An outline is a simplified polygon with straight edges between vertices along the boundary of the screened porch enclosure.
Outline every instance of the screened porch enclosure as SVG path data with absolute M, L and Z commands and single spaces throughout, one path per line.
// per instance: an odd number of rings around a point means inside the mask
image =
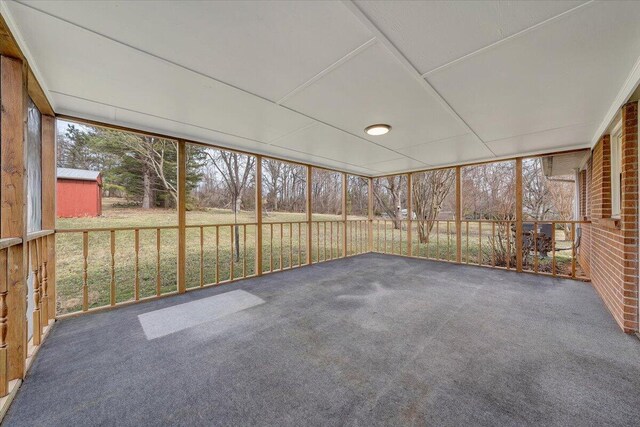
M 640 217 L 638 104 L 640 100 L 640 2 L 378 1 L 62 1 L 0 0 L 0 421 L 12 425 L 129 424 L 203 425 L 300 424 L 544 424 L 635 425 L 640 417 L 640 366 L 636 337 L 640 332 Z

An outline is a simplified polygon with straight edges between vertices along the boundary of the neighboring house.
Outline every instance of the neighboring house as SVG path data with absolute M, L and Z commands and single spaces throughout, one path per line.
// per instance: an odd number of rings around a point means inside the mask
M 102 197 L 101 193 L 102 181 L 100 172 L 88 170 L 64 168 L 57 168 L 57 217 L 93 217 L 101 215 L 102 205 Z

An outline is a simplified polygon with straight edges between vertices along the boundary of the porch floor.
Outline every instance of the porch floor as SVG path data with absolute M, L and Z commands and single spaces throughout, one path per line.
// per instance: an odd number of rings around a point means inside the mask
M 54 326 L 6 417 L 4 425 L 352 425 L 356 424 L 505 425 L 539 424 L 560 425 L 636 425 L 640 419 L 640 341 L 621 332 L 589 283 L 376 254 L 366 254 L 92 315 L 62 320 Z M 206 300 L 192 310 L 197 322 L 175 311 L 151 312 L 241 289 L 248 299 Z M 206 309 L 207 301 L 225 306 L 224 317 Z M 183 326 L 166 329 L 162 314 Z M 201 316 L 211 312 L 213 321 Z

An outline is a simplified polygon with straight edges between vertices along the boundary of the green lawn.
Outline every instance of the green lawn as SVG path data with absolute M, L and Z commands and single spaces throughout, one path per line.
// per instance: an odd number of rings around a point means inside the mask
M 119 230 L 114 232 L 113 273 L 116 303 L 133 300 L 137 271 L 139 298 L 155 296 L 159 289 L 161 294 L 176 291 L 177 266 L 177 216 L 175 211 L 157 209 L 149 210 L 107 207 L 100 218 L 76 218 L 58 219 L 57 229 L 80 229 L 144 227 L 138 231 L 139 248 L 136 258 L 135 241 L 136 230 Z M 255 275 L 256 233 L 255 216 L 253 212 L 243 212 L 235 216 L 230 211 L 220 210 L 187 212 L 186 285 L 190 288 Z M 307 226 L 302 213 L 271 213 L 263 218 L 263 272 L 275 271 L 305 264 L 307 256 Z M 83 266 L 83 232 L 59 232 L 56 237 L 58 313 L 67 313 L 82 310 Z M 112 274 L 111 231 L 88 231 L 87 279 L 90 308 L 109 305 Z M 317 262 L 342 256 L 343 225 L 337 215 L 314 215 L 314 221 L 332 221 L 312 223 L 312 261 Z M 456 234 L 454 221 L 441 221 L 439 230 L 432 230 L 429 241 L 420 243 L 418 239 L 417 224 L 413 223 L 412 240 L 412 256 L 454 261 L 456 257 Z M 484 224 L 480 234 L 477 223 L 469 223 L 468 233 L 464 224 L 462 232 L 462 263 L 492 265 L 496 256 L 492 249 L 493 236 L 490 224 Z M 373 223 L 373 247 L 375 251 L 408 255 L 406 222 L 401 230 L 394 229 L 392 221 Z M 353 222 L 347 228 L 347 255 L 366 252 L 368 239 L 367 221 Z M 571 274 L 571 251 L 558 251 L 555 257 L 557 274 Z M 538 271 L 551 272 L 552 261 L 550 254 L 547 258 L 538 257 Z M 235 219 L 239 222 L 239 258 L 235 259 L 235 227 L 229 226 Z M 570 247 L 570 241 L 564 240 L 564 233 L 556 230 L 557 248 Z M 533 255 L 525 259 L 525 269 L 534 270 Z M 496 265 L 505 266 L 497 257 Z
M 243 212 L 235 216 L 229 211 L 217 210 L 187 212 L 187 242 L 186 283 L 188 288 L 254 275 L 256 268 L 255 258 L 256 228 L 254 212 Z M 74 218 L 58 219 L 57 226 L 58 230 L 136 227 L 152 227 L 138 231 L 137 267 L 140 298 L 156 295 L 158 283 L 161 293 L 175 291 L 177 274 L 177 217 L 175 211 L 155 209 L 151 210 L 113 208 L 107 207 L 100 218 Z M 306 263 L 307 224 L 296 221 L 304 221 L 305 215 L 298 213 L 271 213 L 263 218 L 263 272 L 269 272 Z M 58 313 L 67 313 L 81 310 L 83 279 L 83 232 L 63 232 L 56 234 Z M 88 231 L 87 281 L 90 308 L 109 305 L 112 274 L 111 231 Z M 128 301 L 134 298 L 136 271 L 135 230 L 120 230 L 114 232 L 113 273 L 116 291 L 116 302 Z M 312 226 L 312 260 L 316 262 L 338 257 L 342 252 L 342 224 L 335 222 L 320 222 Z M 365 226 L 356 227 L 349 223 L 347 255 L 365 251 L 366 245 Z M 235 259 L 235 227 L 228 226 L 235 220 L 239 222 L 239 259 Z M 314 221 L 338 221 L 339 216 L 313 214 Z M 212 224 L 228 224 L 217 227 Z
M 499 227 L 494 231 L 491 223 L 483 223 L 480 229 L 477 222 L 469 222 L 469 227 L 467 232 L 467 223 L 463 222 L 461 233 L 461 258 L 463 263 L 490 266 L 506 267 L 507 255 L 503 256 L 501 261 L 499 245 L 497 238 Z M 452 261 L 456 261 L 456 236 L 455 221 L 443 221 L 439 221 L 439 229 L 434 228 L 429 235 L 428 242 L 419 242 L 417 227 L 414 221 L 412 229 L 412 255 L 426 258 Z M 530 253 L 525 257 L 523 269 L 529 271 L 534 271 L 537 263 L 537 271 L 551 273 L 553 268 L 553 259 L 555 258 L 556 274 L 571 275 L 572 254 L 570 237 L 566 239 L 563 231 L 557 229 L 555 234 L 556 246 L 556 252 L 553 258 L 551 251 L 544 257 L 540 254 Z M 392 221 L 385 221 L 374 221 L 373 230 L 373 244 L 374 250 L 379 252 L 408 255 L 406 222 L 403 222 L 402 230 L 394 229 Z M 510 248 L 512 255 L 509 264 L 512 269 L 515 265 L 515 244 L 513 235 L 510 235 Z M 506 237 L 503 241 L 503 253 L 506 253 Z M 577 275 L 582 274 L 577 264 Z M 495 251 L 493 241 L 496 241 Z

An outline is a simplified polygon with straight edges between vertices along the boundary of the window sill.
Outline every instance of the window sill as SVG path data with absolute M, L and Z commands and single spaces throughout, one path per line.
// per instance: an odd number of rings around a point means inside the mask
M 619 218 L 602 218 L 597 220 L 598 225 L 600 225 L 608 228 L 617 229 L 621 229 L 621 219 Z

